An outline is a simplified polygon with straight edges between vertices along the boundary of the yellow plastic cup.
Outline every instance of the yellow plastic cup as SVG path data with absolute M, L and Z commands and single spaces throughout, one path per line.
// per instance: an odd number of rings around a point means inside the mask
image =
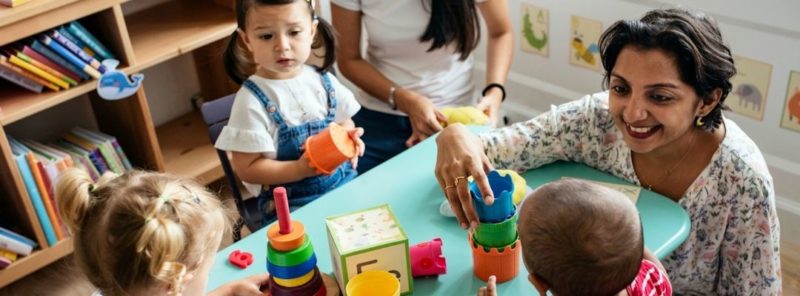
M 357 275 L 349 280 L 346 286 L 346 296 L 363 296 L 367 295 L 372 296 L 400 296 L 400 282 L 394 275 L 386 271 L 380 270 L 369 270 Z

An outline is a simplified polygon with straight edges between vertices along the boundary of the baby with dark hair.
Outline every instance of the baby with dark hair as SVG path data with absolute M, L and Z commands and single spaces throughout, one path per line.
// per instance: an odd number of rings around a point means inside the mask
M 518 226 L 524 263 L 529 272 L 528 278 L 542 296 L 549 290 L 552 295 L 562 296 L 583 295 L 671 295 L 672 288 L 664 270 L 657 258 L 644 247 L 642 227 L 635 205 L 620 192 L 591 182 L 572 179 L 565 179 L 543 185 L 526 198 L 520 209 Z M 493 295 L 493 282 L 480 291 L 478 295 Z

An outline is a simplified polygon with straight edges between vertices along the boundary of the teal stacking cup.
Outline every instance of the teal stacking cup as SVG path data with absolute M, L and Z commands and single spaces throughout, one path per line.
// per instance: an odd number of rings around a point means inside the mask
M 515 209 L 513 202 L 514 185 L 510 175 L 502 176 L 496 171 L 491 171 L 487 177 L 494 196 L 494 203 L 491 205 L 484 204 L 482 195 L 476 183 L 473 181 L 469 184 L 474 206 L 481 222 L 494 223 L 502 222 L 514 215 Z
M 517 227 L 517 215 L 512 213 L 512 216 L 507 219 L 497 223 L 480 223 L 474 233 L 474 239 L 476 243 L 484 247 L 499 248 L 507 246 L 515 242 L 518 238 Z

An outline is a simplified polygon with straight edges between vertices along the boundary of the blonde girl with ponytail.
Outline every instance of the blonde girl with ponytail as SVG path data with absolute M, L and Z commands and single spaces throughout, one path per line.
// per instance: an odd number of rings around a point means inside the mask
M 119 176 L 107 173 L 94 184 L 88 174 L 80 170 L 70 170 L 61 176 L 55 186 L 59 210 L 74 236 L 75 260 L 78 266 L 103 295 L 201 295 L 205 292 L 208 275 L 224 233 L 229 232 L 228 212 L 219 199 L 203 187 L 192 181 L 166 174 L 140 171 L 132 171 Z M 211 295 L 265 295 L 259 290 L 268 283 L 268 276 L 264 274 L 229 283 L 211 292 Z

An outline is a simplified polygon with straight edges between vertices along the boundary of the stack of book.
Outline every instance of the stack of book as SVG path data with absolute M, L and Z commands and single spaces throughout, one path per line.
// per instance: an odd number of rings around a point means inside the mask
M 0 77 L 28 90 L 39 93 L 46 89 L 57 91 L 70 88 L 77 85 L 82 81 L 100 77 L 106 70 L 100 61 L 114 58 L 113 54 L 77 21 L 73 21 L 60 27 L 35 36 L 26 41 L 22 41 L 0 50 Z
M 9 141 L 15 161 L 45 237 L 47 245 L 51 246 L 70 235 L 58 212 L 54 187 L 61 173 L 67 169 L 75 167 L 84 170 L 96 181 L 106 170 L 120 174 L 133 168 L 128 158 L 115 138 L 109 135 L 76 127 L 54 142 L 46 144 L 30 140 L 19 140 L 9 137 Z
M 21 256 L 29 256 L 33 250 L 37 245 L 34 241 L 0 226 L 0 270 L 4 269 L 15 261 Z

